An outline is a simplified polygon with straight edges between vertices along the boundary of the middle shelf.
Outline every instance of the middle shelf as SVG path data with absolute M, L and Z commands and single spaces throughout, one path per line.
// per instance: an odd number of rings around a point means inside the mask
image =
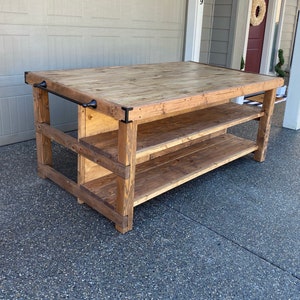
M 261 118 L 264 114 L 262 110 L 256 107 L 251 107 L 244 105 L 239 105 L 232 102 L 188 113 L 179 116 L 175 116 L 138 125 L 137 142 L 136 163 L 139 164 L 159 156 L 164 155 L 178 148 L 178 149 L 193 145 L 206 136 L 210 138 L 214 133 L 226 130 L 228 128 L 251 120 Z M 118 130 L 82 138 L 81 137 L 80 142 L 87 146 L 93 147 L 93 149 L 99 149 L 107 154 L 117 160 L 117 156 Z

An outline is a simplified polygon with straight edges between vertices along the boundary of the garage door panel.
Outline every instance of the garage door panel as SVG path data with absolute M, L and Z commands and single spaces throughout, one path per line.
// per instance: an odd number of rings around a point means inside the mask
M 66 69 L 71 68 L 75 66 L 80 68 L 84 66 L 83 59 L 84 61 L 83 52 L 83 36 L 79 35 L 75 36 L 65 35 L 52 35 L 48 37 L 48 64 L 50 69 Z
M 45 0 L 47 15 L 50 16 L 59 16 L 66 17 L 64 16 L 78 17 L 82 17 L 83 13 L 82 6 L 83 1 L 81 0 L 72 0 L 71 6 L 69 0 L 50 0 L 46 1 Z
M 0 111 L 0 135 L 5 136 L 21 134 L 29 131 L 33 133 L 34 126 L 33 117 L 33 112 L 32 97 L 25 95 L 19 96 L 5 97 L 0 99 L 1 110 Z
M 151 63 L 182 60 L 184 36 L 186 0 L 73 0 L 71 4 L 69 0 L 47 0 L 43 1 L 29 0 L 0 0 L 0 55 L 5 58 L 0 61 L 0 145 L 23 140 L 34 137 L 33 123 L 32 92 L 31 88 L 24 84 L 24 71 L 30 71 L 52 69 L 74 68 Z M 77 111 L 74 105 L 51 96 L 51 106 L 52 120 L 57 127 L 67 130 L 76 128 Z
M 12 13 L 21 14 L 28 13 L 29 9 L 28 5 L 28 1 L 24 0 L 13 0 L 15 1 L 9 0 L 1 0 L 1 4 L 0 8 L 1 12 L 8 13 Z

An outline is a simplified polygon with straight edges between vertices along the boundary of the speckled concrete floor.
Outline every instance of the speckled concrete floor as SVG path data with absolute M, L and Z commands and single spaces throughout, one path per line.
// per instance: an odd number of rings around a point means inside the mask
M 300 132 L 281 128 L 284 104 L 277 104 L 275 112 L 267 157 L 264 163 L 257 163 L 248 156 L 222 167 L 158 197 L 136 208 L 133 231 L 123 235 L 116 232 L 112 223 L 86 206 L 77 204 L 76 199 L 49 181 L 37 178 L 35 142 L 30 141 L 0 148 L 0 299 L 296 299 L 300 298 Z M 75 177 L 76 171 L 71 171 L 77 157 L 58 148 L 57 164 L 63 161 L 64 171 Z M 249 123 L 232 129 L 237 134 L 247 136 L 257 123 Z

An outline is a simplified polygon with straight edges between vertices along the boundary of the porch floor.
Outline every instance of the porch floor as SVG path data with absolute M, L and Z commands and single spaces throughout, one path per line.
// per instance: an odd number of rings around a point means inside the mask
M 275 111 L 266 161 L 262 163 L 255 162 L 250 155 L 215 170 L 135 208 L 134 229 L 124 235 L 117 232 L 111 222 L 85 205 L 79 205 L 75 198 L 49 181 L 38 178 L 36 171 L 36 149 L 34 140 L 0 148 L 0 299 L 296 299 L 300 299 L 300 132 L 281 128 L 285 103 L 275 105 Z M 75 155 L 57 146 L 58 155 L 55 159 L 64 172 L 74 177 Z M 256 121 L 233 128 L 234 133 L 249 138 L 253 137 L 251 128 L 258 126 Z

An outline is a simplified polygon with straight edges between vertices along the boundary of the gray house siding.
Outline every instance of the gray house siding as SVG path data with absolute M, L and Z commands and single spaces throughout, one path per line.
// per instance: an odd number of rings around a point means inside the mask
M 203 21 L 202 30 L 201 41 L 200 62 L 205 63 L 209 63 L 210 57 L 211 43 L 212 37 L 214 9 L 215 4 L 215 0 L 207 0 L 204 2 L 203 17 Z
M 47 0 L 43 1 L 27 0 L 1 0 L 0 9 L 0 52 L 1 56 L 0 63 L 0 145 L 7 144 L 29 139 L 34 137 L 32 95 L 30 87 L 24 84 L 24 71 L 91 67 L 160 62 L 182 60 L 185 24 L 186 0 L 90 0 L 73 0 L 71 4 L 69 0 Z M 51 96 L 51 118 L 56 127 L 66 130 L 70 130 L 76 128 L 77 110 L 76 105 L 62 101 L 56 97 Z
M 231 29 L 232 11 L 232 0 L 215 0 L 214 14 L 213 23 L 211 42 L 210 56 L 209 63 L 222 66 L 227 66 L 228 60 L 229 54 L 230 56 L 229 49 L 231 33 L 232 27 Z

